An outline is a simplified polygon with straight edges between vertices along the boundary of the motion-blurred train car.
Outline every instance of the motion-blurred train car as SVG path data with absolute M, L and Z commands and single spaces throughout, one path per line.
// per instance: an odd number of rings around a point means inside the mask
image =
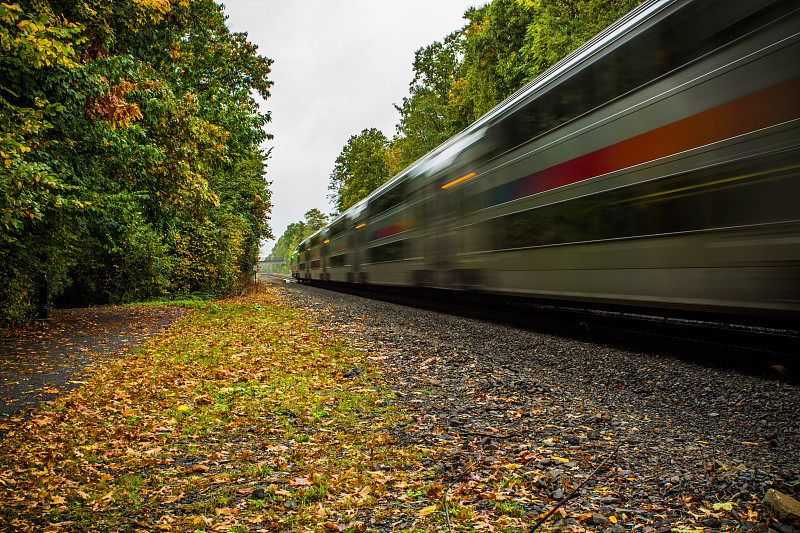
M 303 280 L 477 291 L 542 299 L 738 315 L 797 318 L 800 310 L 800 2 L 794 0 L 668 0 L 645 2 L 521 89 L 471 126 L 410 166 L 300 245 L 291 266 L 295 277 Z

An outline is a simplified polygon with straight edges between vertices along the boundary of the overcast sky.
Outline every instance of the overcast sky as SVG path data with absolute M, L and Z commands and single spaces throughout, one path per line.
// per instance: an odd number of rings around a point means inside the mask
M 463 13 L 471 6 L 483 5 L 483 0 L 223 0 L 231 32 L 248 32 L 249 41 L 258 45 L 260 55 L 273 59 L 271 96 L 263 106 L 272 113 L 272 121 L 265 129 L 276 137 L 266 146 L 273 147 L 267 170 L 273 201 L 271 226 L 277 240 L 289 223 L 302 220 L 306 211 L 316 207 L 328 214 L 334 209 L 327 198 L 329 178 L 336 158 L 349 138 L 366 128 L 377 127 L 390 139 L 394 134 L 399 115 L 392 104 L 401 104 L 413 75 L 412 63 L 415 51 L 443 38 L 464 25 Z M 275 241 L 262 245 L 262 256 L 268 253 Z

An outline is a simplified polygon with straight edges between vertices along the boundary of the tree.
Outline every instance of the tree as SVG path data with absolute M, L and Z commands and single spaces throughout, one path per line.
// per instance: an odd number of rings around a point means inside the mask
M 452 134 L 464 129 L 503 100 L 522 87 L 527 80 L 527 71 L 522 49 L 528 29 L 535 21 L 531 13 L 513 0 L 496 0 L 478 9 L 470 9 L 465 15 L 469 22 L 460 32 L 460 46 L 463 56 L 456 79 L 451 88 L 447 112 Z
M 529 25 L 526 32 L 524 44 L 521 51 L 526 69 L 526 76 L 531 79 L 545 70 L 613 22 L 641 3 L 640 0 L 517 0 L 518 4 L 528 12 L 535 22 Z
M 185 289 L 219 293 L 231 290 L 253 269 L 261 237 L 269 235 L 270 194 L 264 176 L 266 156 L 260 148 L 269 114 L 260 113 L 250 91 L 268 98 L 270 60 L 259 56 L 244 34 L 229 33 L 221 6 L 210 0 L 86 0 L 24 0 L 15 5 L 0 4 L 0 200 L 0 260 L 10 266 L 0 277 L 0 322 L 24 319 L 32 310 L 37 281 L 46 275 L 53 291 L 89 298 L 98 303 L 156 296 Z M 206 281 L 193 286 L 184 276 Z
M 305 213 L 305 226 L 308 230 L 308 234 L 303 237 L 304 238 L 314 232 L 324 227 L 328 222 L 330 217 L 318 209 L 314 208 Z
M 391 177 L 391 171 L 388 152 L 389 141 L 382 132 L 376 128 L 365 129 L 358 135 L 351 136 L 336 160 L 330 179 L 329 189 L 333 193 L 329 196 L 340 213 L 367 196 L 379 186 Z
M 283 258 L 284 263 L 282 269 L 283 273 L 289 273 L 289 263 L 292 255 L 300 242 L 327 224 L 330 217 L 326 215 L 316 208 L 305 212 L 305 221 L 300 221 L 289 224 L 284 232 L 273 247 L 270 256 Z
M 393 140 L 392 147 L 398 153 L 391 164 L 394 175 L 446 140 L 454 133 L 447 119 L 447 107 L 454 78 L 458 68 L 458 51 L 455 35 L 451 35 L 442 43 L 436 42 L 415 52 L 414 69 L 415 75 L 410 85 L 410 96 L 404 98 L 402 106 L 395 106 L 400 114 L 400 121 L 396 128 L 399 135 Z

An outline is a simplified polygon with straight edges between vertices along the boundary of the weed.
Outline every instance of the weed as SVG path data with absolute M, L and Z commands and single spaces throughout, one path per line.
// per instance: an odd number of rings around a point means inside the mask
M 498 502 L 496 507 L 496 511 L 498 514 L 515 517 L 521 517 L 524 511 L 516 504 L 512 502 Z

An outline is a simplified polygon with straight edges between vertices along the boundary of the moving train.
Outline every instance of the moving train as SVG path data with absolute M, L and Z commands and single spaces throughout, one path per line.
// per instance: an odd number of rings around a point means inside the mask
M 467 291 L 554 301 L 707 314 L 789 319 L 792 324 L 800 315 L 800 3 L 796 0 L 655 0 L 642 3 L 461 132 L 411 165 L 299 245 L 292 260 L 292 275 L 300 280 Z

